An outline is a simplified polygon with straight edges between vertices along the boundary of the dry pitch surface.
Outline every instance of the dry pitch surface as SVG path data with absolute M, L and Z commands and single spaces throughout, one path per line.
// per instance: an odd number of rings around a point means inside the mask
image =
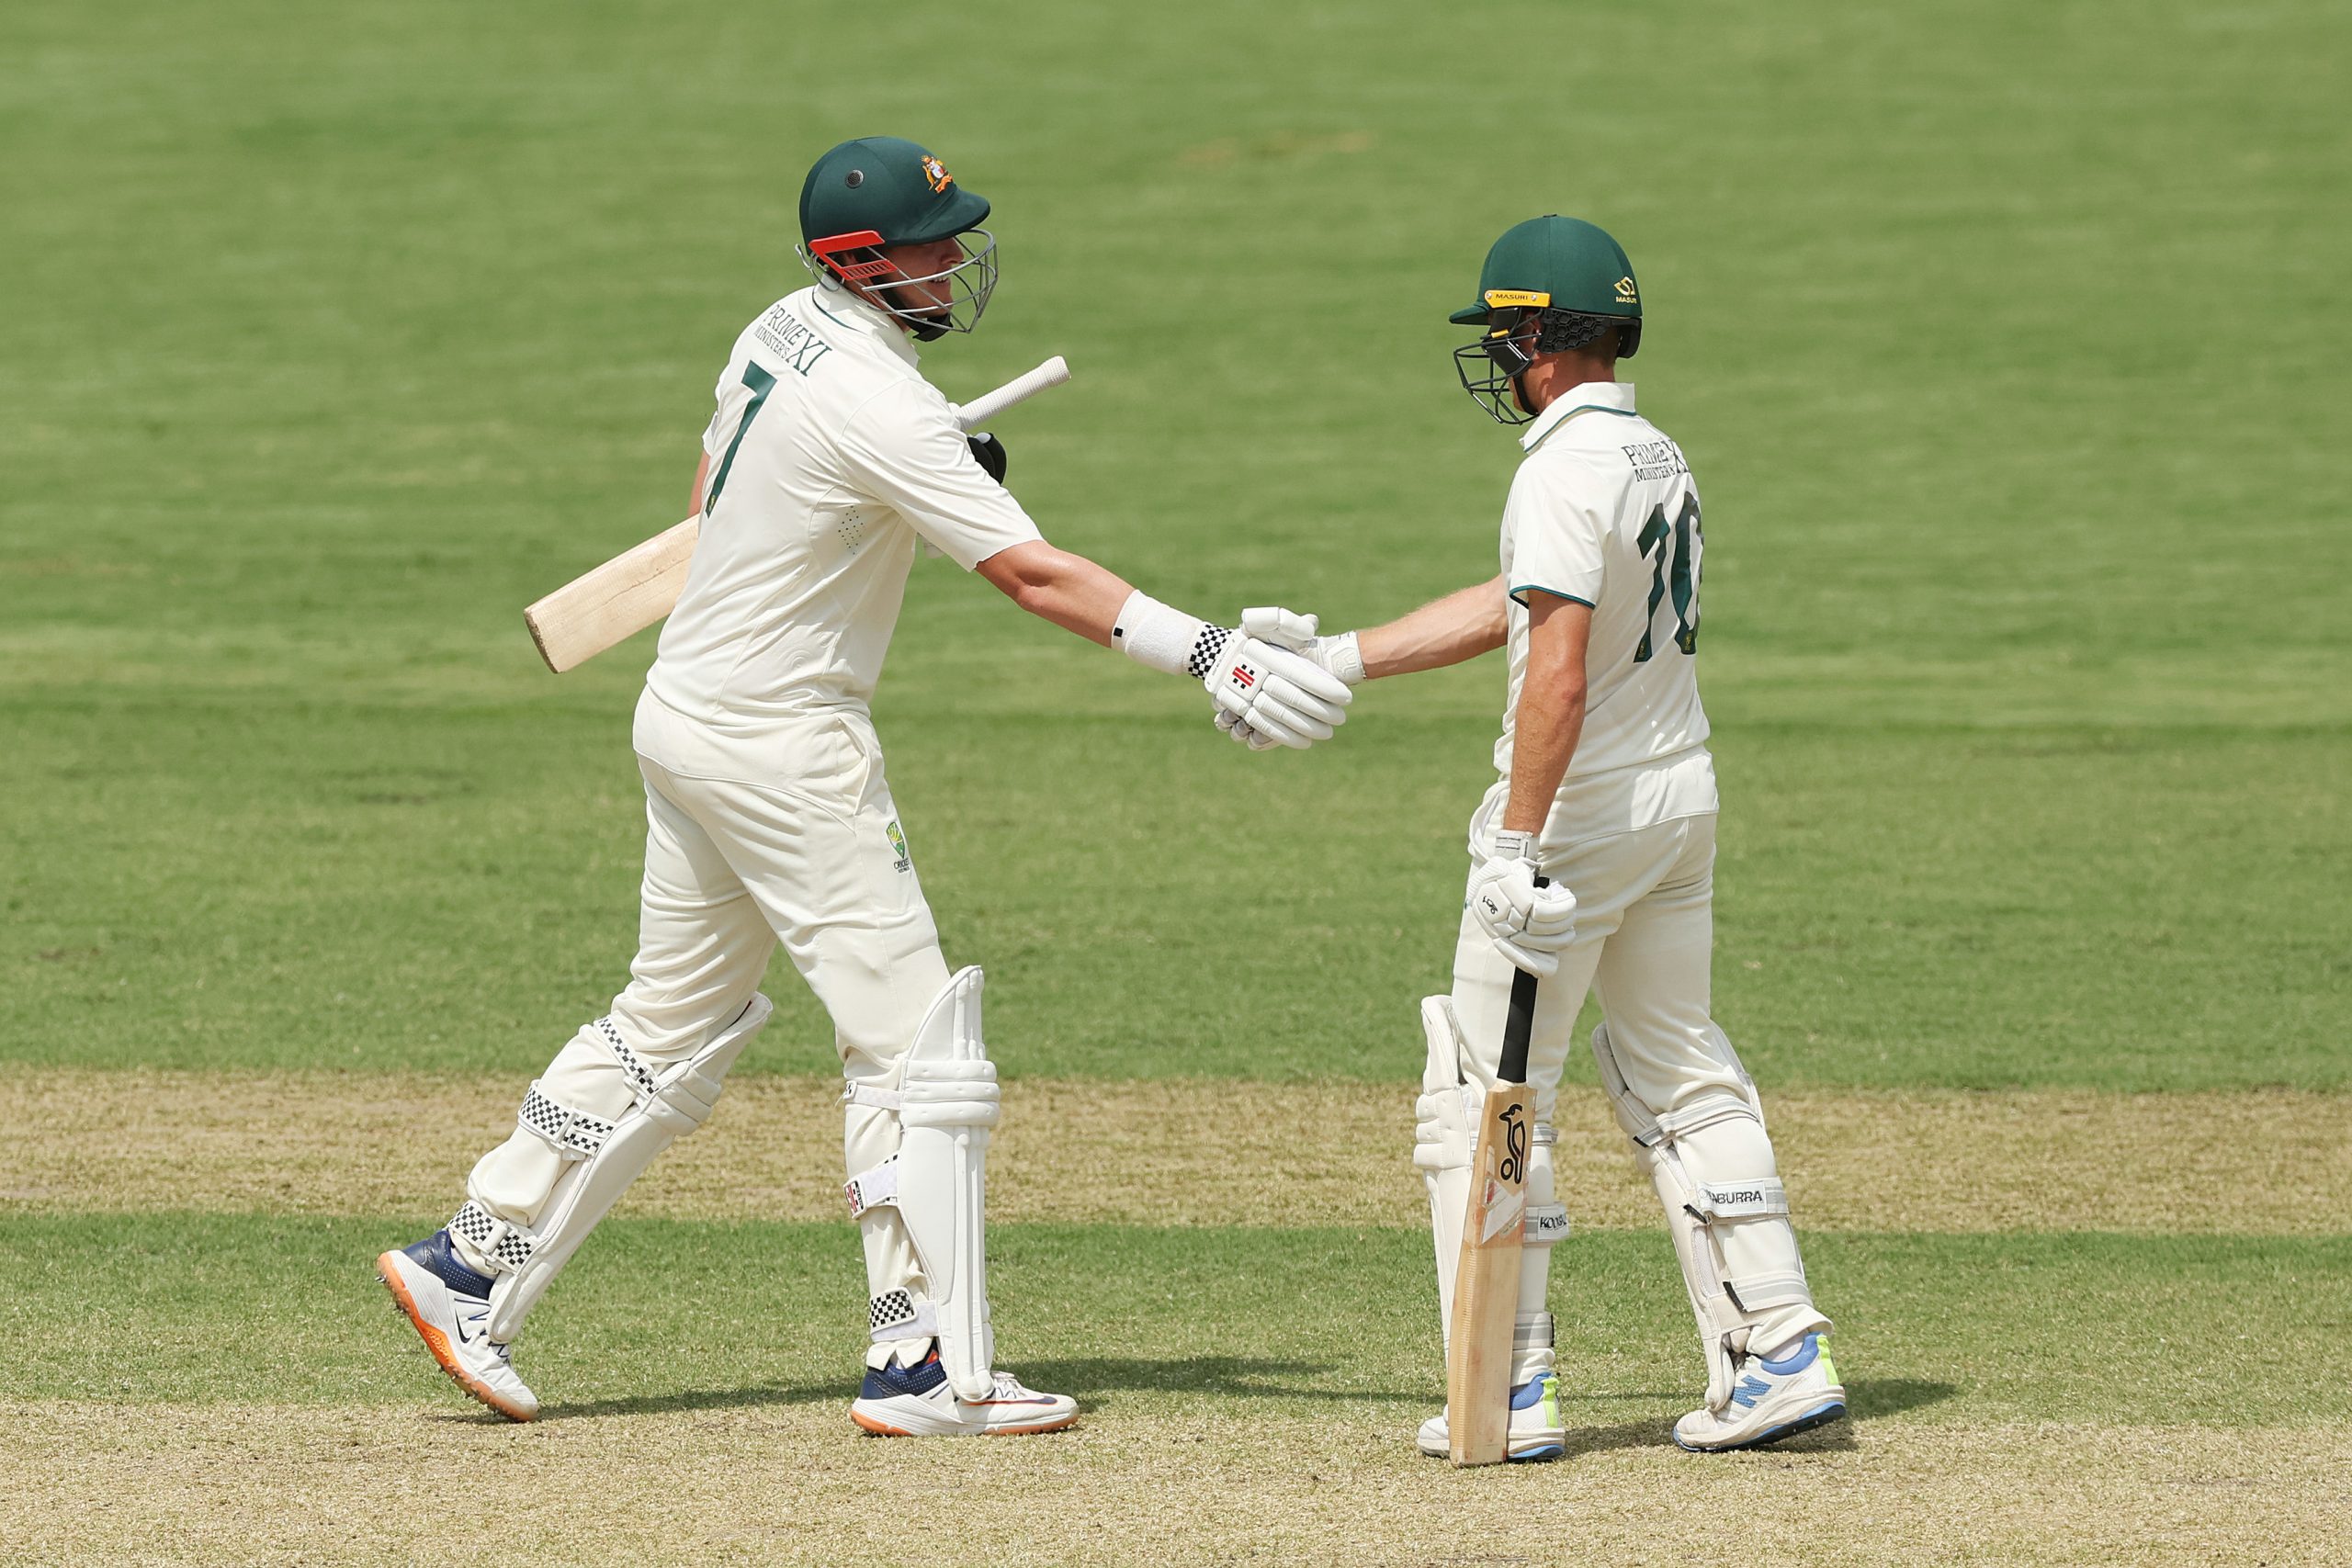
M 1274 1415 L 1248 1424 L 1102 1418 L 1051 1438 L 993 1445 L 853 1439 L 834 1404 L 605 1417 L 513 1427 L 421 1403 L 413 1408 L 4 1406 L 15 1437 L 0 1461 L 0 1541 L 14 1560 L 156 1563 L 434 1560 L 462 1534 L 467 1562 L 775 1562 L 838 1564 L 1284 1562 L 1459 1565 L 1582 1562 L 2275 1564 L 2343 1562 L 2342 1480 L 2352 1472 L 2352 1440 L 2302 1436 L 2289 1452 L 2271 1435 L 2192 1427 L 1923 1424 L 1890 1417 L 1812 1436 L 1770 1453 L 1695 1459 L 1661 1446 L 1654 1425 L 1576 1431 L 1564 1461 L 1463 1474 L 1408 1452 L 1408 1432 L 1350 1419 Z
M 1107 1391 L 1075 1432 L 1016 1444 L 918 1444 L 854 1437 L 833 1386 L 774 1389 L 756 1401 L 670 1409 L 578 1410 L 514 1428 L 456 1404 L 416 1355 L 413 1398 L 357 1404 L 21 1401 L 0 1407 L 0 1546 L 8 1561 L 139 1562 L 424 1561 L 458 1529 L 481 1561 L 905 1562 L 910 1518 L 957 1517 L 956 1557 L 986 1562 L 2324 1562 L 2352 1556 L 2341 1504 L 2352 1447 L 2330 1430 L 1982 1419 L 1951 1410 L 1893 1411 L 1761 1454 L 1697 1459 L 1672 1450 L 1655 1419 L 1624 1421 L 1587 1399 L 1561 1463 L 1462 1475 L 1410 1451 L 1410 1417 L 1339 1402 L 1254 1401 L 1246 1416 L 1169 1411 Z M 2352 1195 L 2352 1099 L 2279 1093 L 2141 1096 L 2064 1094 L 1789 1094 L 1775 1108 L 1800 1213 L 1813 1229 L 1985 1232 L 2052 1228 L 2317 1235 Z M 37 1072 L 0 1089 L 0 1115 L 52 1131 L 0 1153 L 0 1203 L 8 1212 L 401 1213 L 429 1201 L 414 1172 L 455 1173 L 500 1126 L 504 1084 L 409 1075 L 220 1076 Z M 1019 1082 L 996 1182 L 1001 1215 L 1014 1220 L 1412 1226 L 1420 1220 L 1402 1144 L 1408 1089 Z M 832 1090 L 814 1079 L 751 1077 L 735 1088 L 727 1113 L 648 1180 L 633 1210 L 684 1219 L 831 1215 L 834 1176 Z M 1563 1099 L 1563 1183 L 1585 1225 L 1655 1225 L 1598 1099 L 1577 1090 Z M 2064 1128 L 2092 1183 L 2070 1214 L 2052 1179 L 2051 1132 Z

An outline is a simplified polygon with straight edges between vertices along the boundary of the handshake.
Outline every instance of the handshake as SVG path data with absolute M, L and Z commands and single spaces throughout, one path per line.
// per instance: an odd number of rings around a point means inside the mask
M 1200 676 L 1212 697 L 1216 728 L 1256 751 L 1282 746 L 1303 750 L 1333 734 L 1365 672 L 1354 632 L 1333 637 L 1317 637 L 1317 618 L 1274 606 L 1244 610 L 1239 627 L 1211 653 Z

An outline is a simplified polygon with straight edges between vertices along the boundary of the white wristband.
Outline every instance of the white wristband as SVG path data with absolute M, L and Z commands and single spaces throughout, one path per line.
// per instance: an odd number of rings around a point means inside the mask
M 1329 672 L 1351 687 L 1360 684 L 1366 679 L 1365 667 L 1361 654 L 1357 632 L 1351 631 L 1328 640 L 1325 665 Z
M 1226 628 L 1214 626 L 1136 591 L 1132 592 L 1116 616 L 1112 633 L 1113 645 L 1138 662 L 1156 670 L 1204 679 L 1232 632 Z

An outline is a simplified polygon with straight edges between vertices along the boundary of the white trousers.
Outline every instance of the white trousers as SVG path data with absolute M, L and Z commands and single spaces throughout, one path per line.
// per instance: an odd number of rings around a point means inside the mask
M 889 1090 L 923 1014 L 949 979 L 934 923 L 905 846 L 869 717 L 860 711 L 829 710 L 744 738 L 719 735 L 668 709 L 649 693 L 640 698 L 632 737 L 646 790 L 648 823 L 639 948 L 628 987 L 612 1000 L 610 1019 L 631 1051 L 657 1068 L 688 1055 L 712 1030 L 737 1016 L 756 991 L 778 942 L 829 1012 L 847 1082 Z M 547 1142 L 520 1129 L 474 1167 L 469 1193 L 502 1220 L 534 1224 L 562 1168 Z M 860 1216 L 870 1294 L 907 1289 L 918 1304 L 927 1298 L 916 1256 L 893 1205 Z M 596 1108 L 613 1103 L 612 1057 L 588 1028 L 560 1053 L 540 1081 L 553 1099 Z M 845 1174 L 856 1176 L 898 1152 L 899 1121 L 890 1111 L 851 1104 L 844 1112 Z M 868 1360 L 878 1367 L 894 1349 L 916 1354 L 921 1341 L 876 1344 Z
M 1706 813 L 1544 851 L 1545 871 L 1577 897 L 1574 940 L 1554 977 L 1541 984 L 1530 1042 L 1529 1076 L 1539 1122 L 1550 1122 L 1578 1014 L 1589 988 L 1597 993 L 1619 1068 L 1630 1092 L 1654 1117 L 1665 1116 L 1713 1094 L 1752 1092 L 1735 1049 L 1711 1016 L 1712 901 L 1716 817 Z M 1483 1089 L 1496 1079 L 1514 969 L 1464 909 L 1456 952 L 1452 998 L 1471 1056 L 1467 1076 Z M 1725 1227 L 1726 1265 L 1733 1276 L 1803 1274 L 1792 1230 L 1781 1223 Z M 1523 1314 L 1545 1310 L 1550 1250 L 1532 1247 L 1525 1255 L 1520 1309 Z M 1760 1122 L 1755 1125 L 1744 1176 L 1778 1174 Z M 1797 1324 L 1814 1316 L 1809 1305 L 1777 1314 Z

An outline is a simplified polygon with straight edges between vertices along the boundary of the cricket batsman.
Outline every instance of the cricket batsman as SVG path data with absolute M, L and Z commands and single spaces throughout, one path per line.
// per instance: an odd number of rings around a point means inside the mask
M 1153 601 L 1091 560 L 1054 548 L 1004 487 L 1002 446 L 959 430 L 952 406 L 921 374 L 918 345 L 974 328 L 998 277 L 989 205 L 917 143 L 878 136 L 833 147 L 808 173 L 797 209 L 810 284 L 764 310 L 741 334 L 719 380 L 694 488 L 700 538 L 636 711 L 632 742 L 646 790 L 648 827 L 638 955 L 608 1013 L 582 1027 L 524 1095 L 514 1133 L 474 1165 L 463 1202 L 444 1230 L 377 1259 L 380 1277 L 442 1367 L 468 1393 L 512 1420 L 532 1420 L 539 1402 L 514 1368 L 511 1348 L 532 1307 L 601 1219 L 658 1153 L 709 1116 L 729 1067 L 772 1011 L 757 987 L 778 942 L 830 1013 L 844 1076 L 845 1196 L 860 1228 L 867 1277 L 865 1374 L 850 1416 L 865 1431 L 896 1435 L 1034 1434 L 1069 1426 L 1077 1405 L 996 1369 L 985 1277 L 984 1164 L 1000 1091 L 981 1035 L 981 970 L 949 972 L 889 791 L 869 708 L 919 544 L 943 553 L 1037 615 L 1155 669 L 1202 682 L 1237 723 L 1303 749 L 1343 721 L 1350 689 L 1308 660 Z M 1273 613 L 1294 633 L 1312 620 Z
M 1449 318 L 1480 333 L 1454 356 L 1464 387 L 1499 423 L 1525 428 L 1500 530 L 1500 574 L 1378 627 L 1304 642 L 1245 615 L 1349 683 L 1454 664 L 1506 645 L 1510 670 L 1495 782 L 1469 823 L 1470 874 L 1450 994 L 1422 1002 L 1428 1055 L 1414 1156 L 1430 1193 L 1442 1319 L 1449 1324 L 1477 1116 L 1496 1070 L 1514 972 L 1541 977 L 1527 1066 L 1537 1113 L 1528 1172 L 1507 1457 L 1532 1461 L 1562 1453 L 1552 1317 L 1546 1311 L 1550 1248 L 1568 1228 L 1553 1187 L 1551 1116 L 1574 1022 L 1589 987 L 1605 1016 L 1590 1040 L 1601 1083 L 1664 1208 L 1699 1328 L 1709 1379 L 1704 1402 L 1673 1427 L 1680 1447 L 1711 1452 L 1767 1443 L 1841 1417 L 1847 1402 L 1823 1342 L 1831 1325 L 1812 1302 L 1757 1089 L 1710 1010 L 1711 909 L 1718 795 L 1696 677 L 1702 545 L 1699 491 L 1679 446 L 1640 413 L 1616 367 L 1639 348 L 1643 309 L 1632 265 L 1612 237 L 1590 223 L 1554 214 L 1512 227 L 1487 252 L 1476 300 Z M 1447 1454 L 1448 1425 L 1442 1415 L 1419 1429 L 1423 1452 Z M 1262 747 L 1244 719 L 1221 713 L 1219 726 Z

